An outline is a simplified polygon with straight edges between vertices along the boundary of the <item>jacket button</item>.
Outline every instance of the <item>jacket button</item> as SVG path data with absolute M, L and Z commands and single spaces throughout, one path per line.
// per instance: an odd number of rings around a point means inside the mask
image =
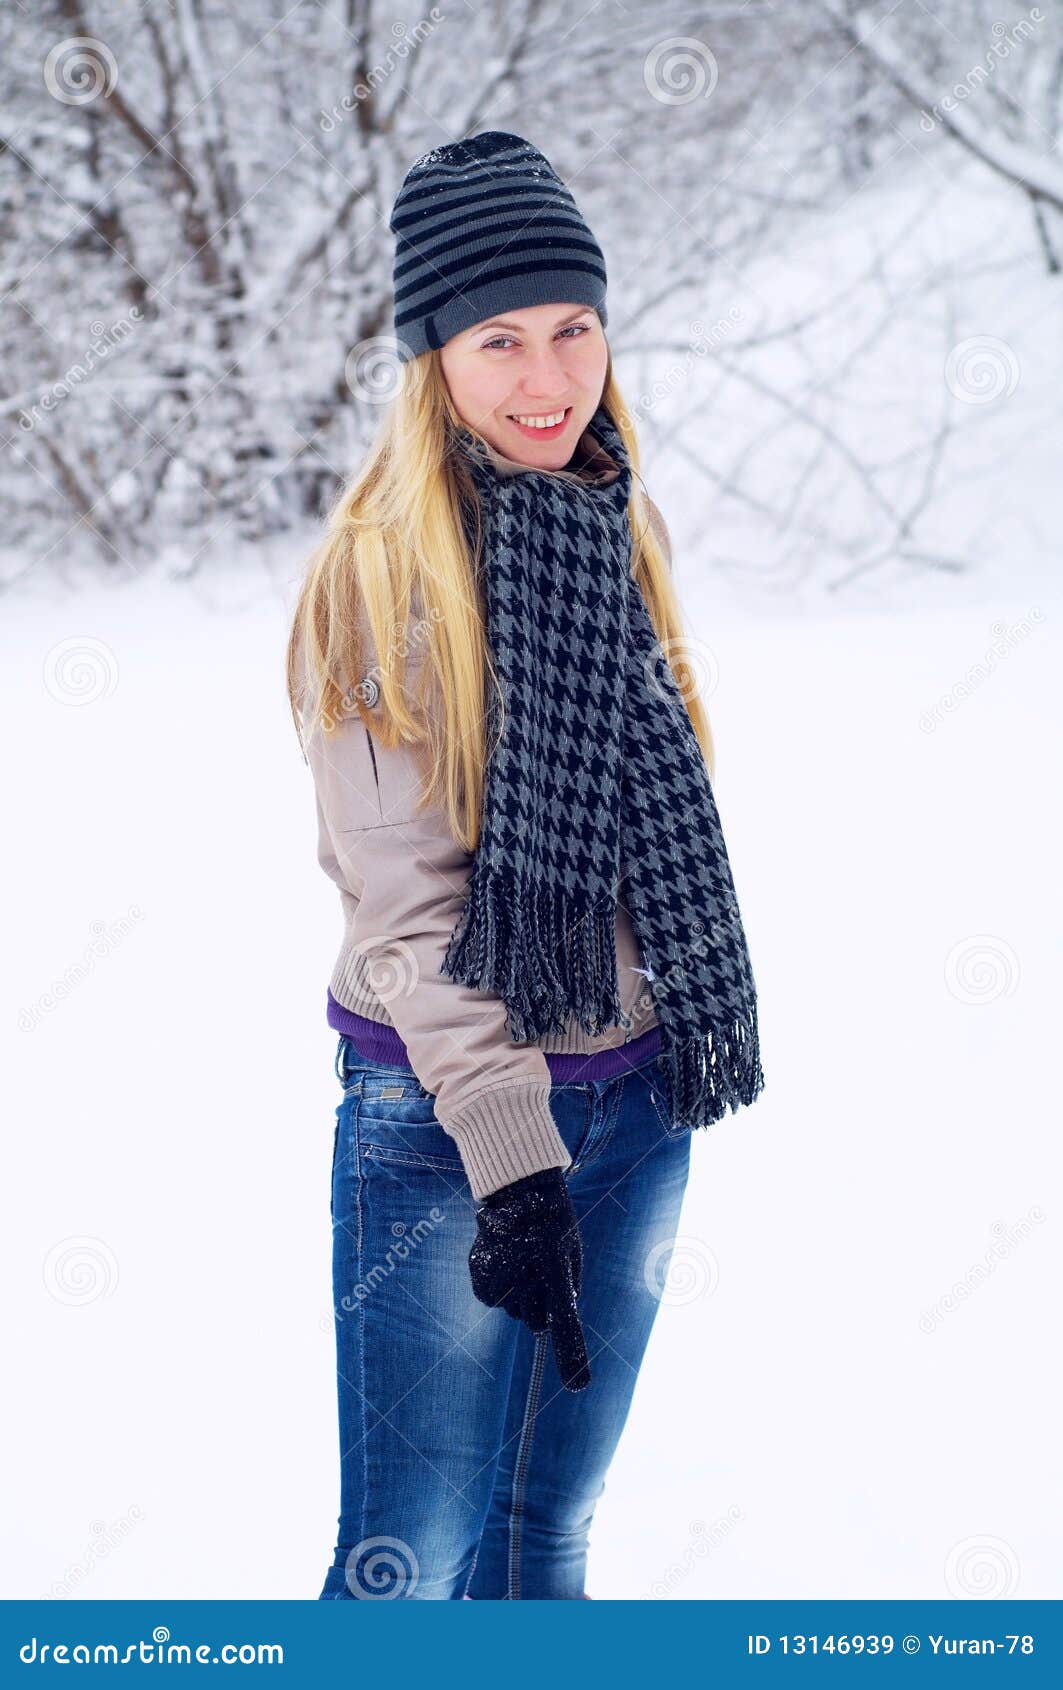
M 379 684 L 370 676 L 366 676 L 361 682 L 359 690 L 367 707 L 372 708 L 377 704 L 380 694 Z

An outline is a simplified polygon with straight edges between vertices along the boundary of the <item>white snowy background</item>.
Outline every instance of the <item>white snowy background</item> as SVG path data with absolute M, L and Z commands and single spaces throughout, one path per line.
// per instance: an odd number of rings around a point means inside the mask
M 7 12 L 0 24 L 3 419 L 2 678 L 7 729 L 4 1268 L 7 1318 L 5 1597 L 316 1597 L 331 1555 L 338 1499 L 327 1182 L 337 1093 L 324 989 L 341 933 L 336 890 L 317 867 L 313 790 L 287 714 L 282 655 L 300 572 L 327 503 L 372 436 L 390 389 L 390 203 L 407 167 L 428 146 L 493 127 L 529 135 L 564 175 L 607 254 L 613 358 L 640 428 L 646 482 L 665 515 L 718 751 L 717 791 L 760 992 L 766 1088 L 756 1105 L 701 1135 L 659 1318 L 593 1531 L 588 1588 L 597 1599 L 1060 1596 L 1058 1027 L 1060 957 L 1058 743 L 1063 31 L 1056 5 L 1013 10 L 975 0 L 642 6 L 473 3 L 404 19 L 375 5 L 193 0 L 125 6 L 66 1 Z

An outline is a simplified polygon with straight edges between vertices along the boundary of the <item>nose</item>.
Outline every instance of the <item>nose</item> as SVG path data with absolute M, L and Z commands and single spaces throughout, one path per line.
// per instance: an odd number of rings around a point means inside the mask
M 556 351 L 552 348 L 530 353 L 524 375 L 522 390 L 528 399 L 545 400 L 557 399 L 568 392 L 569 382 L 564 366 Z

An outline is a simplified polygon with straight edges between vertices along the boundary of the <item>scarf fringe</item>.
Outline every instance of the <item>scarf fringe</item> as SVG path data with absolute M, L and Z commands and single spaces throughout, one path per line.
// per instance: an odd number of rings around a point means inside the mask
M 440 971 L 462 983 L 501 995 L 507 1004 L 509 1029 L 513 1040 L 535 1040 L 548 1032 L 565 1033 L 572 1015 L 592 1037 L 621 1022 L 622 1011 L 615 957 L 615 904 L 611 898 L 601 910 L 543 886 L 519 888 L 505 875 L 475 867 L 465 907 L 452 935 Z
M 669 1105 L 675 1130 L 713 1125 L 728 1112 L 751 1104 L 765 1087 L 761 1061 L 757 1002 L 753 999 L 745 1011 L 698 1034 L 670 1045 L 666 1034 L 661 1056 L 669 1088 Z

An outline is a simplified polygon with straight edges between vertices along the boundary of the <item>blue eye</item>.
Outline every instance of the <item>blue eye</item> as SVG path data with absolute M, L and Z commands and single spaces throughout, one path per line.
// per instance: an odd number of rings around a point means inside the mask
M 578 335 L 582 335 L 591 331 L 589 325 L 585 323 L 576 323 L 567 325 L 559 332 L 559 336 L 574 338 L 578 336 L 569 336 L 569 330 L 578 330 Z M 501 342 L 512 341 L 514 337 L 503 334 L 499 334 L 484 344 L 481 349 L 486 350 L 498 348 Z

